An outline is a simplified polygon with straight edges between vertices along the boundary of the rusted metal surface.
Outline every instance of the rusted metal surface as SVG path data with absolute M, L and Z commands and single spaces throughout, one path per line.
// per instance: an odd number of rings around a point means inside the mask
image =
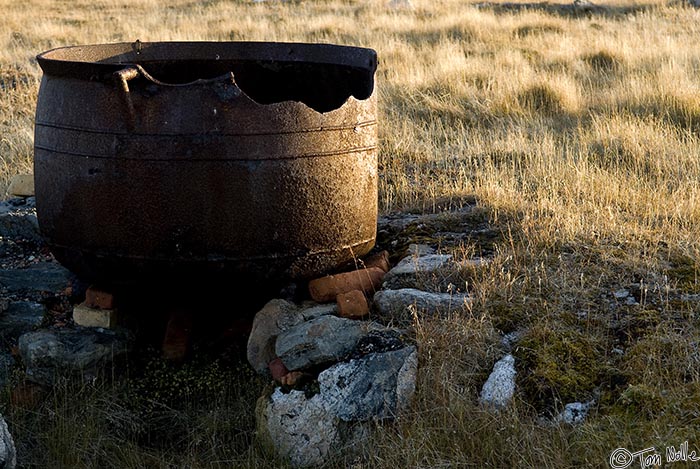
M 373 79 L 377 61 L 373 50 L 343 46 L 273 43 L 134 43 L 60 48 L 37 56 L 44 73 L 37 103 L 35 135 L 35 170 L 37 209 L 40 228 L 58 260 L 82 277 L 92 281 L 120 282 L 152 275 L 195 275 L 223 272 L 242 274 L 254 279 L 305 278 L 316 276 L 369 251 L 375 242 L 377 209 L 377 153 L 376 102 Z

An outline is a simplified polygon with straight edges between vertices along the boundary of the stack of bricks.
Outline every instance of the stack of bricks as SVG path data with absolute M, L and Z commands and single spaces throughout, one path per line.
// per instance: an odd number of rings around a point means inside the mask
M 357 270 L 328 276 L 313 280 L 309 284 L 309 292 L 313 300 L 320 303 L 335 301 L 337 304 L 339 317 L 359 319 L 369 315 L 369 304 L 368 300 L 381 286 L 385 274 L 390 269 L 390 265 L 387 251 L 382 251 L 363 260 Z
M 117 317 L 114 302 L 114 295 L 93 285 L 87 289 L 85 301 L 74 308 L 73 313 L 73 320 L 78 325 L 86 327 L 96 327 L 110 329 L 115 328 Z

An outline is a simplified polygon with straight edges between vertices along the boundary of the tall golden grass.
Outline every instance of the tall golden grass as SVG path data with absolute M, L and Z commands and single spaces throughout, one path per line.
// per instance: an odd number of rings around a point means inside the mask
M 0 1 L 0 84 L 0 189 L 14 173 L 31 171 L 33 111 L 41 72 L 32 57 L 43 50 L 65 45 L 121 41 L 240 40 L 328 42 L 373 47 L 381 58 L 376 80 L 381 120 L 380 202 L 383 212 L 411 209 L 428 212 L 469 197 L 476 198 L 487 220 L 504 234 L 495 246 L 494 262 L 464 275 L 476 297 L 470 316 L 425 320 L 415 325 L 422 354 L 419 390 L 413 413 L 393 427 L 382 427 L 354 467 L 606 467 L 608 454 L 619 445 L 636 449 L 684 442 L 699 446 L 700 364 L 700 303 L 687 299 L 699 292 L 700 208 L 700 12 L 680 2 L 608 3 L 606 13 L 558 14 L 556 8 L 504 12 L 458 0 L 411 0 L 411 7 L 392 7 L 384 0 L 273 1 L 97 0 L 12 2 Z M 498 332 L 522 331 L 522 346 L 514 352 L 519 365 L 519 394 L 513 409 L 494 415 L 476 405 L 477 394 L 494 361 L 503 353 Z M 146 451 L 131 440 L 121 454 L 111 446 L 99 448 L 131 467 L 157 460 L 197 467 L 228 466 L 208 460 L 190 447 L 178 453 Z M 579 428 L 541 422 L 543 413 L 572 399 L 597 399 L 593 415 Z M 638 291 L 639 305 L 617 307 L 612 292 L 624 287 Z M 59 433 L 90 448 L 92 433 L 60 427 Z M 265 452 L 254 449 L 236 462 L 265 468 Z M 73 410 L 57 417 L 63 425 L 80 414 Z M 47 435 L 39 423 L 35 434 L 25 428 L 38 441 Z M 206 434 L 215 449 L 216 432 Z M 464 253 L 474 252 L 475 245 L 466 244 Z

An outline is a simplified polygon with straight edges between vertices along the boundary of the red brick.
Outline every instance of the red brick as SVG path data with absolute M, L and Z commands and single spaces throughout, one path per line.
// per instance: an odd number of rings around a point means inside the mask
M 284 364 L 280 358 L 276 358 L 269 363 L 268 367 L 272 376 L 273 380 L 280 382 L 289 372 L 289 371 Z
M 370 295 L 380 288 L 385 272 L 381 269 L 377 267 L 364 269 L 328 276 L 313 280 L 309 284 L 309 291 L 313 300 L 321 303 L 333 301 L 340 294 L 347 293 L 354 290 L 358 290 L 362 291 L 366 294 Z
M 350 292 L 339 294 L 336 299 L 339 316 L 344 318 L 357 319 L 365 317 L 369 314 L 369 306 L 366 298 L 363 292 L 359 290 L 354 290 Z
M 95 309 L 104 309 L 109 310 L 114 309 L 114 297 L 112 294 L 92 285 L 86 291 L 85 306 Z
M 365 268 L 369 268 L 376 267 L 381 269 L 385 272 L 388 272 L 390 270 L 391 266 L 389 259 L 389 252 L 385 250 L 368 256 L 362 260 Z
M 165 335 L 162 345 L 162 356 L 167 360 L 178 363 L 184 361 L 190 346 L 193 319 L 191 314 L 180 310 L 172 312 L 167 324 Z

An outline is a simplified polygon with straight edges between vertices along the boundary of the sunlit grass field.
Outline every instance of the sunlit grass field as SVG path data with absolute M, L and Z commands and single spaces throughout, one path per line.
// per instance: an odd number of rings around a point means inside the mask
M 700 447 L 700 283 L 700 11 L 679 2 L 607 2 L 605 11 L 584 12 L 556 7 L 504 10 L 459 0 L 412 0 L 409 4 L 379 0 L 259 2 L 237 1 L 75 0 L 0 1 L 0 193 L 14 174 L 31 171 L 34 106 L 41 74 L 33 56 L 58 46 L 122 41 L 235 40 L 326 42 L 371 47 L 378 52 L 377 88 L 380 119 L 380 206 L 383 213 L 401 211 L 436 212 L 474 199 L 485 219 L 500 232 L 492 264 L 463 273 L 465 285 L 476 297 L 471 311 L 446 319 L 426 319 L 414 325 L 421 353 L 418 393 L 410 414 L 393 424 L 378 427 L 363 455 L 351 461 L 329 462 L 332 467 L 608 467 L 608 455 L 619 446 L 635 451 L 654 445 L 662 455 L 666 445 Z M 280 465 L 254 438 L 253 407 L 260 383 L 243 371 L 206 377 L 222 383 L 220 398 L 203 400 L 194 395 L 182 408 L 163 407 L 163 421 L 119 403 L 130 394 L 114 387 L 58 390 L 35 412 L 2 408 L 20 445 L 20 462 L 29 467 L 266 467 Z M 503 355 L 500 335 L 515 331 L 522 337 L 515 350 L 519 386 L 514 405 L 498 415 L 477 406 L 479 390 L 495 361 Z M 550 422 L 549 416 L 575 400 L 597 402 L 585 423 L 575 427 Z M 613 293 L 624 288 L 635 293 L 637 305 L 617 304 Z M 191 423 L 173 436 L 164 429 L 178 419 Z M 476 240 L 456 252 L 465 256 L 480 250 Z M 157 385 L 170 386 L 167 373 Z

